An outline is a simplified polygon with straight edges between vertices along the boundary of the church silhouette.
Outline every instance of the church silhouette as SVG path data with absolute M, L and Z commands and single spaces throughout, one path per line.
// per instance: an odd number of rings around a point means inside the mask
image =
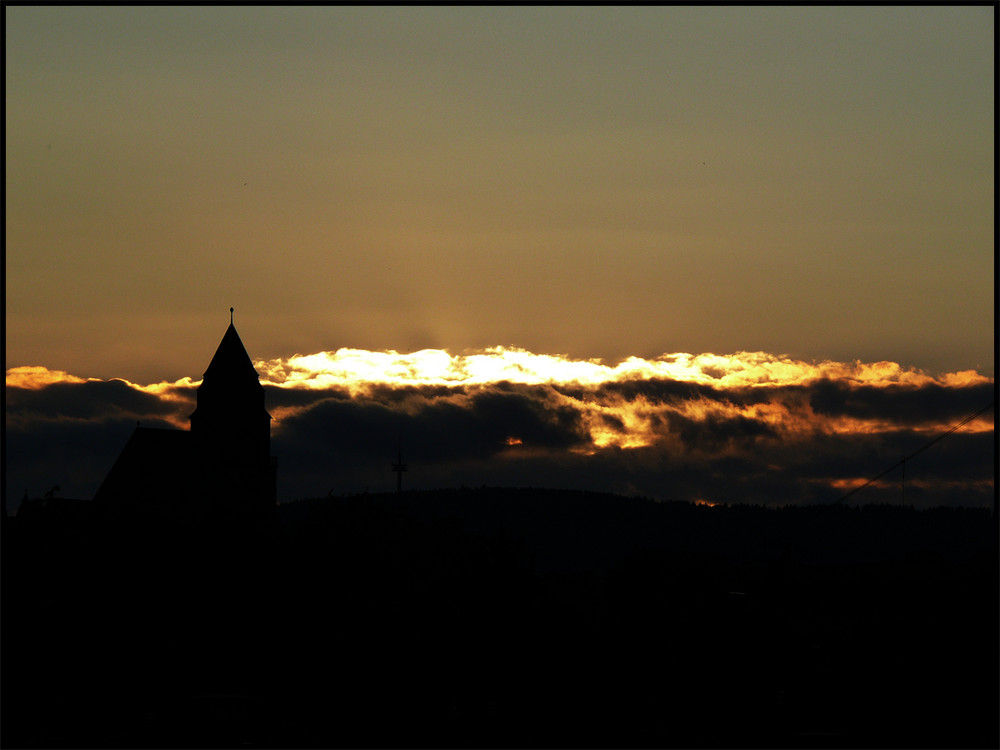
M 210 525 L 257 525 L 272 518 L 276 501 L 276 459 L 270 456 L 270 416 L 265 407 L 265 394 L 258 375 L 233 323 L 231 307 L 231 321 L 197 391 L 189 431 L 143 427 L 138 424 L 93 499 L 99 514 L 107 521 L 129 523 L 150 523 L 195 528 Z

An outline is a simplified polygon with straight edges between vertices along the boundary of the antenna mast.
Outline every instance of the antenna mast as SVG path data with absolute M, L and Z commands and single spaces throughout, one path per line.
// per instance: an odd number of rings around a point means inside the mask
M 401 493 L 402 489 L 401 484 L 402 473 L 408 470 L 407 464 L 402 462 L 401 451 L 401 443 L 398 447 L 397 456 L 397 461 L 392 466 L 392 471 L 397 474 L 397 493 Z

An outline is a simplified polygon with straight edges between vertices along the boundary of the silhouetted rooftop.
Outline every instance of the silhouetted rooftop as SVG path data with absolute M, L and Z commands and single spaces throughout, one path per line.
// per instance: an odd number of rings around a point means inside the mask
M 143 427 L 137 426 L 95 496 L 95 500 L 102 501 L 123 493 L 179 492 L 189 478 L 187 474 L 192 459 L 191 448 L 191 437 L 189 431 Z
M 233 323 L 231 323 L 224 336 L 204 375 L 205 378 L 220 376 L 228 379 L 252 376 L 256 380 L 260 379 Z

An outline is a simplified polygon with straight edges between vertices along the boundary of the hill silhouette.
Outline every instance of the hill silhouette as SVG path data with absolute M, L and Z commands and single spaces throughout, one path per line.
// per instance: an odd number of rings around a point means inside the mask
M 998 588 L 995 525 L 989 511 L 950 508 L 697 506 L 593 493 L 535 489 L 483 488 L 319 498 L 280 505 L 270 526 L 122 526 L 79 514 L 72 523 L 6 518 L 3 531 L 3 746 L 8 747 L 288 747 L 616 747 L 997 746 Z

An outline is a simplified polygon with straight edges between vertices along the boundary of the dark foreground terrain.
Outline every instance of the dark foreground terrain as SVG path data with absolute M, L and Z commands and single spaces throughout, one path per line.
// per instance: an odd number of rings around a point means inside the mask
M 701 507 L 577 492 L 483 489 L 326 499 L 281 505 L 272 524 L 252 531 L 165 526 L 113 528 L 85 515 L 47 522 L 5 518 L 2 553 L 2 743 L 4 747 L 637 747 L 998 747 L 998 571 L 995 521 L 988 511 L 950 509 Z

